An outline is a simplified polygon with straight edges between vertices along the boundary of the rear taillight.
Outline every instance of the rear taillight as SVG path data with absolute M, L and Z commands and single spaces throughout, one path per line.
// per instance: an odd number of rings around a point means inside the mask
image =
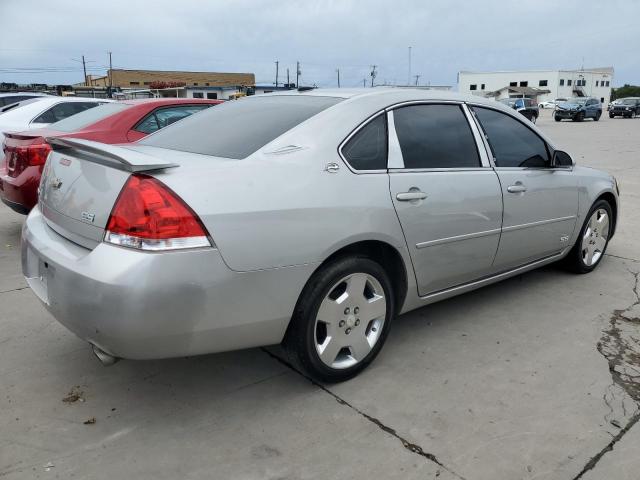
M 30 166 L 40 166 L 44 165 L 48 156 L 52 149 L 49 144 L 40 144 L 25 146 L 8 146 L 5 141 L 3 148 L 7 165 L 8 171 L 21 171 Z
M 144 250 L 154 251 L 206 247 L 212 247 L 207 231 L 195 213 L 176 194 L 160 181 L 152 177 L 140 174 L 134 174 L 127 180 L 114 205 L 107 224 L 104 241 L 116 245 Z

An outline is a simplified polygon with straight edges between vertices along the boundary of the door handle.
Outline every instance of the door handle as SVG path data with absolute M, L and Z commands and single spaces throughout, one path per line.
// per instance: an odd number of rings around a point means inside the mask
M 508 186 L 507 191 L 511 193 L 521 193 L 526 192 L 527 188 L 520 182 L 516 182 L 516 184 Z
M 421 200 L 426 199 L 428 195 L 426 193 L 419 191 L 410 191 L 408 192 L 404 192 L 396 194 L 396 199 L 399 201 L 410 201 Z

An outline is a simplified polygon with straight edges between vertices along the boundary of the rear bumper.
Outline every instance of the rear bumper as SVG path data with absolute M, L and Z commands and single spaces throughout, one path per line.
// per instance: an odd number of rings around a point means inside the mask
M 22 256 L 23 272 L 29 285 L 53 316 L 75 334 L 114 356 L 133 359 L 147 359 L 194 355 L 279 343 L 283 338 L 299 294 L 314 267 L 309 265 L 249 272 L 234 272 L 227 267 L 216 248 L 164 253 L 139 252 L 102 243 L 92 250 L 86 249 L 67 240 L 49 228 L 37 206 L 26 219 L 22 235 Z
M 35 166 L 25 168 L 17 177 L 10 177 L 5 168 L 0 168 L 0 198 L 8 205 L 16 211 L 20 213 L 27 214 L 37 203 L 37 193 L 40 181 L 41 174 L 40 167 Z

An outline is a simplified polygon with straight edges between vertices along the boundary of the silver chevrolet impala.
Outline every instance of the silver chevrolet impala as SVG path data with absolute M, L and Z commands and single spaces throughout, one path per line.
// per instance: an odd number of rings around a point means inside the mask
M 75 139 L 49 139 L 53 149 L 44 168 L 37 205 L 23 227 L 22 264 L 27 283 L 55 318 L 91 345 L 105 365 L 119 358 L 146 359 L 192 355 L 281 343 L 293 362 L 321 381 L 341 381 L 365 369 L 382 348 L 395 315 L 561 260 L 574 271 L 587 274 L 598 265 L 615 230 L 620 206 L 617 181 L 607 173 L 579 166 L 524 117 L 492 100 L 433 91 L 379 88 L 364 90 L 318 90 L 249 97 L 197 113 L 133 145 L 116 146 Z

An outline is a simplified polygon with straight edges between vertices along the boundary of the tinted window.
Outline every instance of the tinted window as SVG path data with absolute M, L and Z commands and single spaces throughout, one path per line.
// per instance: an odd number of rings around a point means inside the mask
M 0 97 L 0 106 L 3 106 L 29 99 L 34 98 L 34 96 L 17 95 L 14 95 L 10 96 Z
M 134 129 L 140 132 L 150 134 L 192 114 L 207 108 L 212 105 L 203 104 L 201 105 L 187 105 L 167 107 L 157 109 L 146 116 L 142 121 L 138 123 Z
M 405 168 L 457 168 L 480 167 L 480 161 L 472 131 L 460 106 L 454 105 L 414 105 L 394 110 L 394 122 L 404 161 Z
M 374 170 L 387 168 L 387 142 L 386 115 L 382 114 L 371 121 L 356 133 L 345 145 L 342 149 L 343 156 L 353 168 L 359 170 Z
M 474 107 L 477 116 L 487 136 L 497 167 L 547 167 L 549 158 L 545 142 L 536 134 L 522 123 L 508 115 L 490 109 Z
M 36 118 L 32 123 L 54 123 L 81 112 L 99 105 L 97 102 L 63 102 L 65 103 L 60 103 L 53 106 Z
M 78 130 L 93 124 L 125 109 L 130 108 L 130 105 L 119 103 L 107 103 L 81 112 L 71 116 L 63 120 L 53 123 L 49 128 L 62 132 L 70 132 Z
M 252 97 L 223 103 L 194 116 L 188 118 L 143 140 L 142 144 L 182 151 L 238 159 L 246 157 L 289 130 L 313 116 L 339 102 L 341 98 L 304 95 L 281 95 L 265 97 Z

